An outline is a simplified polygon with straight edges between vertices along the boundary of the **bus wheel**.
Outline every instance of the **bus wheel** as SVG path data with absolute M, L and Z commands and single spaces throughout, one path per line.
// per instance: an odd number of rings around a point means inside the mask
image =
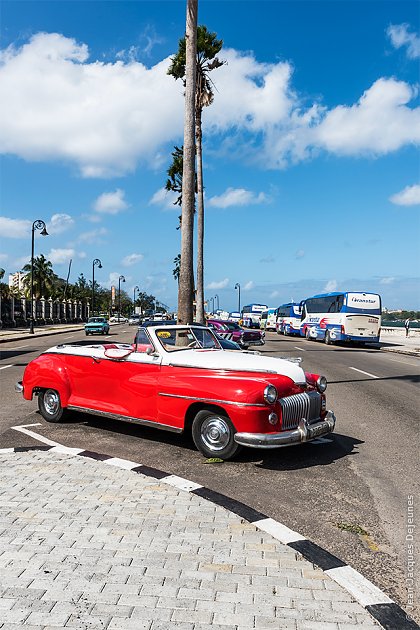
M 325 339 L 324 340 L 326 345 L 332 345 L 333 342 L 332 341 L 330 336 L 330 332 L 327 330 L 325 335 Z

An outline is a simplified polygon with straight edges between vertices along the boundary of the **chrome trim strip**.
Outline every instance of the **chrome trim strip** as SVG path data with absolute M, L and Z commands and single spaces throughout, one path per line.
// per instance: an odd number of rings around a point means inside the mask
M 334 431 L 336 419 L 333 411 L 328 411 L 324 420 L 310 425 L 304 417 L 300 422 L 298 428 L 271 434 L 242 432 L 234 434 L 234 440 L 239 444 L 244 446 L 262 449 L 278 448 L 310 441 L 322 436 L 326 435 Z
M 173 427 L 173 426 L 139 418 L 129 417 L 131 416 L 125 416 L 118 414 L 82 407 L 72 405 L 68 405 L 67 409 L 104 417 L 118 420 L 141 425 L 148 426 L 176 433 L 183 433 L 183 428 Z
M 234 368 L 220 367 L 209 366 L 209 367 L 193 365 L 185 364 L 178 364 L 170 362 L 168 365 L 170 367 L 174 367 L 191 368 L 203 370 L 209 370 L 216 371 L 218 370 L 227 372 L 231 371 L 232 372 L 254 372 L 270 374 L 278 374 L 278 372 L 274 370 L 260 369 L 245 369 L 241 367 Z
M 222 404 L 239 406 L 246 407 L 267 407 L 268 405 L 261 403 L 247 403 L 216 399 L 213 399 L 201 397 L 197 397 L 181 395 L 158 392 L 158 395 L 161 396 L 177 398 L 203 402 L 210 403 L 217 403 Z

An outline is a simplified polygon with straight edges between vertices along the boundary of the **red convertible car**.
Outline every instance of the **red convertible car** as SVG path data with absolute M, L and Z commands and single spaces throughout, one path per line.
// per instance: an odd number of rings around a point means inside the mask
M 51 348 L 29 363 L 25 370 L 23 380 L 15 386 L 28 401 L 37 396 L 40 413 L 48 422 L 59 422 L 68 411 L 79 411 L 178 432 L 191 431 L 196 446 L 206 457 L 233 458 L 242 446 L 261 448 L 275 448 L 303 442 L 331 433 L 336 425 L 333 411 L 327 411 L 325 391 L 327 385 L 325 377 L 305 372 L 296 361 L 239 352 L 234 353 L 223 350 L 213 332 L 206 327 L 178 325 L 160 326 L 139 329 L 135 344 L 59 345 Z

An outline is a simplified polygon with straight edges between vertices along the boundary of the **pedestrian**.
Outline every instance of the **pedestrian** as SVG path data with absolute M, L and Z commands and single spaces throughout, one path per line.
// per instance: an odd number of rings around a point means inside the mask
M 410 319 L 411 318 L 407 318 L 405 321 L 404 326 L 405 326 L 406 336 L 407 338 L 409 335 Z

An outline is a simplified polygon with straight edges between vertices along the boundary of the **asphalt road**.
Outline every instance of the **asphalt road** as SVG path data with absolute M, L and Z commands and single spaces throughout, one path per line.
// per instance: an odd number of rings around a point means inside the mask
M 330 441 L 270 451 L 244 450 L 236 461 L 207 465 L 188 437 L 74 413 L 64 424 L 48 424 L 38 415 L 36 400 L 30 403 L 14 392 L 14 383 L 21 379 L 25 365 L 46 348 L 59 343 L 81 341 L 94 344 L 96 338 L 87 341 L 83 333 L 69 333 L 2 344 L 0 370 L 1 390 L 0 448 L 38 444 L 34 439 L 10 428 L 17 425 L 40 423 L 31 430 L 63 445 L 93 450 L 136 461 L 185 477 L 250 505 L 301 533 L 347 562 L 380 587 L 403 607 L 407 609 L 407 527 L 408 497 L 413 494 L 417 513 L 419 472 L 418 389 L 420 360 L 415 357 L 383 352 L 373 349 L 339 347 L 268 333 L 266 345 L 259 351 L 274 356 L 301 356 L 303 369 L 323 374 L 328 378 L 328 406 L 337 416 L 336 432 Z M 119 324 L 113 327 L 107 340 L 129 342 L 134 337 L 134 328 Z M 409 613 L 420 621 L 419 609 Z M 420 562 L 417 556 L 417 576 Z

